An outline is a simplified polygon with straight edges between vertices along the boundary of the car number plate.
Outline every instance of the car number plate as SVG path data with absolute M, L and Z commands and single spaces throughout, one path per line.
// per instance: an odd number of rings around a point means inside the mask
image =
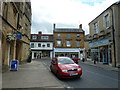
M 70 76 L 78 75 L 78 73 L 71 73 Z

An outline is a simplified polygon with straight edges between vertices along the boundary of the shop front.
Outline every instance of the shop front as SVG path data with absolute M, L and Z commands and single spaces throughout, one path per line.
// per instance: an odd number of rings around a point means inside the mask
M 65 56 L 63 57 L 68 57 L 72 58 L 74 56 L 76 58 L 80 58 L 80 51 L 84 51 L 84 49 L 78 48 L 54 48 L 54 57 Z
M 52 59 L 52 53 L 54 52 L 50 51 L 44 50 L 42 51 L 32 51 L 32 59 Z
M 98 62 L 102 62 L 104 64 L 110 64 L 111 66 L 112 62 L 112 53 L 111 55 L 112 51 L 111 46 L 112 45 L 109 41 L 109 39 L 104 39 L 106 40 L 102 40 L 94 42 L 93 42 L 89 44 L 91 49 L 91 59 L 94 60 L 94 57 L 96 53 L 97 55 L 98 60 L 97 58 Z

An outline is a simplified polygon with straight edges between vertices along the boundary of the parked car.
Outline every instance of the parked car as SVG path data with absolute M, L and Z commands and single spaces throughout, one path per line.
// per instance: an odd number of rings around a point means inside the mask
M 80 78 L 80 77 L 82 74 L 82 68 L 71 59 L 72 58 L 66 57 L 58 57 L 54 58 L 51 62 L 51 65 L 50 66 L 51 72 L 55 73 L 57 76 L 57 77 L 61 79 L 62 78 L 76 78 L 74 77 L 79 78 Z
M 81 59 L 77 58 L 73 58 L 72 60 L 76 63 L 78 64 L 78 61 Z

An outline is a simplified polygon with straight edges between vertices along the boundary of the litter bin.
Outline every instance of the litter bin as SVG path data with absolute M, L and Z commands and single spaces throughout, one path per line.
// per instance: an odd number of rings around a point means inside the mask
M 18 69 L 18 60 L 11 60 L 10 67 L 10 71 L 17 71 Z

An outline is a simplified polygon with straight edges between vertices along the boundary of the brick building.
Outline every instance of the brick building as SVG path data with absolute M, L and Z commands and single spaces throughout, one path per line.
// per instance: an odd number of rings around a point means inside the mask
M 53 27 L 54 42 L 54 57 L 61 56 L 65 56 L 72 57 L 72 55 L 75 55 L 76 58 L 80 58 L 80 52 L 83 53 L 84 51 L 84 34 L 85 34 L 82 28 L 82 24 L 79 25 L 79 28 L 56 28 L 55 25 L 55 23 Z
M 120 20 L 120 12 L 119 14 L 120 10 L 120 1 L 117 2 L 113 4 L 104 11 L 93 20 L 89 23 L 90 35 L 91 41 L 89 45 L 91 49 L 91 52 L 92 60 L 94 60 L 94 54 L 96 53 L 98 56 L 98 61 L 103 63 L 104 64 L 113 65 L 111 66 L 116 66 L 120 65 L 119 61 L 120 55 L 119 56 L 120 50 L 119 51 L 120 45 L 120 22 L 119 24 Z
M 19 60 L 20 63 L 26 61 L 28 58 L 30 52 L 29 48 L 30 40 L 31 22 L 31 2 L 2 2 L 2 12 L 0 16 L 2 20 L 2 31 L 1 29 L 2 33 L 2 63 L 3 67 L 6 66 L 8 67 L 10 65 L 10 61 L 13 60 Z
M 31 43 L 30 41 L 32 54 L 32 59 L 52 59 L 53 55 L 53 34 L 42 34 L 42 32 L 37 33 L 39 34 L 31 34 Z

